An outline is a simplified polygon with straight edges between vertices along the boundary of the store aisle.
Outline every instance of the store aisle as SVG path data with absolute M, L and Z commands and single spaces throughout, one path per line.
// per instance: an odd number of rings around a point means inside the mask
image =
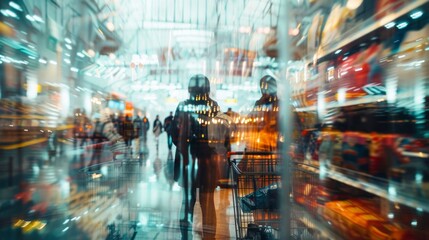
M 64 153 L 49 161 L 42 157 L 33 156 L 31 149 L 26 149 L 26 159 L 32 160 L 25 163 L 25 172 L 18 190 L 13 194 L 13 199 L 2 199 L 1 209 L 8 209 L 1 218 L 4 223 L 0 233 L 10 239 L 115 239 L 114 236 L 120 236 L 124 239 L 162 239 L 181 239 L 179 224 L 179 215 L 182 199 L 181 188 L 172 180 L 174 146 L 171 152 L 167 147 L 166 134 L 161 134 L 159 141 L 158 151 L 153 135 L 149 136 L 146 145 L 142 144 L 142 158 L 124 159 L 112 161 L 109 147 L 103 148 L 100 163 L 91 162 L 93 151 L 90 147 L 86 146 L 76 149 L 70 144 L 66 145 Z M 234 238 L 234 223 L 231 196 L 231 190 L 218 188 L 215 193 L 215 200 L 217 219 L 217 239 L 227 239 Z M 197 201 L 193 226 L 193 233 L 194 239 L 201 239 L 201 212 Z

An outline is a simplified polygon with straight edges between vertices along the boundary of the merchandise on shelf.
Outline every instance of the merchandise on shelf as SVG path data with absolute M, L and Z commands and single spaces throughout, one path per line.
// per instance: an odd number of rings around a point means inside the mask
M 301 36 L 307 40 L 307 47 L 297 46 L 295 56 L 306 56 L 295 61 L 304 63 L 304 67 L 297 69 L 295 83 L 291 85 L 293 104 L 300 118 L 301 134 L 296 135 L 294 161 L 296 172 L 293 176 L 293 199 L 309 212 L 328 221 L 327 226 L 347 239 L 429 239 L 429 231 L 424 227 L 428 225 L 429 173 L 429 80 L 429 23 L 429 0 L 389 0 L 335 1 L 327 8 L 319 7 L 328 1 L 322 0 L 318 9 L 314 2 L 301 22 L 306 28 Z M 315 116 L 308 125 L 305 117 L 311 114 Z

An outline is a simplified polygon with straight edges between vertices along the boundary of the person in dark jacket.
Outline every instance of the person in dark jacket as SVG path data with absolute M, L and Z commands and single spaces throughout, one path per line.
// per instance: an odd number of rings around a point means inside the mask
M 145 114 L 142 120 L 143 127 L 142 128 L 142 134 L 143 142 L 146 143 L 147 139 L 147 131 L 148 131 L 150 127 L 150 123 L 149 120 Z
M 183 198 L 180 219 L 180 224 L 182 239 L 192 239 L 192 223 L 197 190 L 198 189 L 200 205 L 202 211 L 203 239 L 214 239 L 216 231 L 216 215 L 214 201 L 214 191 L 217 186 L 217 182 L 219 178 L 219 170 L 217 158 L 216 148 L 211 147 L 208 140 L 208 123 L 221 111 L 216 101 L 209 97 L 210 89 L 210 83 L 207 77 L 203 75 L 196 75 L 190 78 L 188 89 L 190 96 L 187 100 L 180 102 L 176 109 L 174 117 L 171 131 L 176 150 L 174 168 L 174 180 L 177 181 L 183 190 Z
M 164 130 L 167 134 L 167 139 L 168 149 L 171 150 L 172 146 L 172 142 L 171 127 L 173 119 L 173 112 L 170 112 L 170 115 L 164 119 Z

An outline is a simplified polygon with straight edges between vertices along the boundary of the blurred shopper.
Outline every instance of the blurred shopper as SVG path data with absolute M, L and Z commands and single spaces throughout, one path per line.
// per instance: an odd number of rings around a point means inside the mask
M 277 151 L 281 137 L 279 131 L 278 122 L 279 118 L 278 114 L 279 108 L 279 100 L 277 96 L 277 83 L 274 77 L 267 75 L 260 79 L 260 88 L 262 96 L 254 104 L 252 111 L 249 115 L 250 121 L 248 125 L 248 136 L 246 146 L 247 151 Z
M 135 137 L 139 138 L 142 137 L 143 127 L 143 122 L 139 115 L 137 115 L 135 119 L 133 121 L 134 133 Z
M 170 115 L 164 119 L 164 130 L 167 134 L 167 139 L 168 149 L 171 150 L 172 146 L 172 142 L 171 127 L 173 119 L 173 112 L 170 112 Z
M 209 128 L 208 122 L 213 120 L 217 116 L 220 111 L 218 104 L 209 97 L 210 85 L 208 78 L 203 75 L 196 75 L 190 78 L 188 89 L 190 95 L 189 99 L 179 103 L 173 119 L 172 132 L 173 142 L 177 148 L 176 149 L 174 168 L 174 180 L 177 181 L 183 190 L 183 196 L 180 219 L 180 226 L 182 235 L 182 239 L 192 239 L 192 224 L 197 191 L 198 188 L 200 205 L 202 211 L 203 239 L 214 239 L 216 232 L 216 214 L 214 202 L 214 191 L 217 186 L 217 181 L 219 177 L 219 171 L 217 153 L 218 148 L 209 141 L 209 133 L 212 132 Z M 219 145 L 223 146 L 224 142 Z
M 78 143 L 80 139 L 80 143 L 79 145 L 80 147 L 84 146 L 88 139 L 91 131 L 91 125 L 90 120 L 86 115 L 84 110 L 79 109 L 75 109 L 74 114 L 73 125 L 74 123 L 73 134 L 73 142 L 74 148 L 76 148 L 78 144 Z
M 91 138 L 93 146 L 92 148 L 93 150 L 90 164 L 89 165 L 90 170 L 99 170 L 99 165 L 101 162 L 101 158 L 103 146 L 103 142 L 107 141 L 108 140 L 104 137 L 103 130 L 104 132 L 104 127 L 106 123 L 101 121 L 99 117 L 98 116 L 95 120 L 94 126 L 94 130 Z
M 51 131 L 53 132 L 49 133 L 47 144 L 48 148 L 48 156 L 50 162 L 57 154 L 58 140 L 58 136 L 56 131 Z
M 134 126 L 131 120 L 130 116 L 126 115 L 123 122 L 123 137 L 125 142 L 128 148 L 129 146 L 130 148 L 133 139 L 134 137 Z
M 143 126 L 143 122 L 139 115 L 138 115 L 134 118 L 133 122 L 134 134 L 133 141 L 132 146 L 133 144 L 133 153 L 136 154 L 140 154 L 141 152 L 141 145 Z
M 148 131 L 150 127 L 150 123 L 148 118 L 147 118 L 145 114 L 142 120 L 142 125 L 143 123 L 142 130 L 142 138 L 144 139 L 142 139 L 145 144 L 147 140 L 147 131 Z
M 110 149 L 113 155 L 113 159 L 115 160 L 117 156 L 126 153 L 126 145 L 123 138 L 121 134 L 118 133 L 115 127 L 115 125 L 112 119 L 111 115 L 109 115 L 109 111 L 106 109 L 102 111 L 100 120 L 104 125 L 102 132 L 103 137 L 107 139 L 109 143 Z
M 163 126 L 161 120 L 159 119 L 159 115 L 156 115 L 156 118 L 153 123 L 153 129 L 152 129 L 154 136 L 155 134 L 155 139 L 158 145 L 159 135 L 160 137 L 160 135 L 163 131 Z
M 119 114 L 116 120 L 116 127 L 119 134 L 124 137 L 125 134 L 124 133 L 125 118 L 123 114 L 121 114 L 123 113 Z

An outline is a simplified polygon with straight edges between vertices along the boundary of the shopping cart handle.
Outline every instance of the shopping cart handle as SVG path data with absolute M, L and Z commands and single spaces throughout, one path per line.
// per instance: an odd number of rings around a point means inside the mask
M 279 154 L 279 152 L 267 151 L 229 151 L 231 152 L 227 152 L 227 154 L 228 158 L 229 158 L 234 155 L 264 155 L 264 156 L 268 155 L 272 155 Z

